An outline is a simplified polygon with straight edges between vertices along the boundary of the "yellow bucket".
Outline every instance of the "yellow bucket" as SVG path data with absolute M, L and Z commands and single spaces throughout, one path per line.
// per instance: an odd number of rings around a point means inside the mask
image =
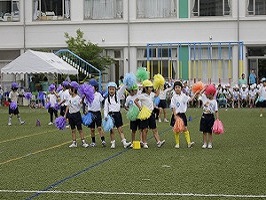
M 140 143 L 140 141 L 133 141 L 133 149 L 140 149 L 141 148 Z

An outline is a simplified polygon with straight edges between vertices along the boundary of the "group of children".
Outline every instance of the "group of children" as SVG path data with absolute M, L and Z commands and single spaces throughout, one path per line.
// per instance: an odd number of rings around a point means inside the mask
M 200 130 L 203 134 L 203 143 L 202 148 L 212 148 L 212 129 L 215 119 L 219 119 L 218 112 L 218 102 L 216 98 L 222 90 L 218 86 L 217 90 L 213 84 L 207 85 L 199 91 L 194 92 L 193 96 L 188 94 L 182 82 L 178 80 L 166 91 L 166 88 L 160 90 L 154 91 L 153 82 L 149 80 L 143 80 L 140 86 L 136 84 L 130 87 L 122 85 L 119 89 L 115 82 L 109 82 L 107 86 L 107 95 L 105 98 L 98 92 L 99 84 L 94 78 L 87 83 L 94 88 L 94 97 L 92 102 L 87 102 L 85 97 L 79 96 L 78 91 L 79 85 L 76 81 L 69 82 L 65 80 L 62 84 L 62 90 L 56 91 L 55 85 L 50 85 L 49 90 L 50 94 L 47 97 L 47 103 L 50 103 L 48 110 L 50 114 L 50 120 L 49 125 L 53 124 L 53 115 L 57 116 L 57 110 L 60 106 L 60 115 L 65 117 L 68 121 L 71 130 L 73 143 L 68 147 L 77 147 L 76 129 L 79 132 L 83 147 L 96 146 L 95 132 L 97 127 L 101 141 L 102 146 L 106 148 L 106 143 L 104 133 L 102 127 L 102 121 L 108 119 L 108 115 L 112 117 L 114 126 L 110 131 L 111 148 L 116 148 L 115 133 L 115 128 L 117 128 L 122 144 L 124 148 L 132 147 L 132 141 L 136 140 L 140 140 L 141 146 L 145 149 L 149 148 L 147 138 L 149 128 L 155 139 L 156 143 L 159 148 L 165 143 L 165 140 L 161 140 L 157 127 L 156 120 L 155 111 L 160 106 L 164 105 L 165 96 L 164 92 L 172 91 L 170 106 L 172 113 L 170 124 L 173 128 L 178 118 L 181 118 L 184 124 L 184 128 L 182 131 L 174 132 L 175 140 L 175 148 L 179 149 L 179 137 L 181 132 L 183 132 L 187 143 L 187 147 L 190 148 L 195 144 L 191 140 L 189 131 L 187 125 L 187 121 L 186 113 L 189 102 L 193 101 L 196 96 L 201 103 L 203 110 L 200 122 Z M 131 142 L 127 142 L 123 130 L 123 121 L 121 111 L 121 98 L 127 89 L 129 95 L 126 97 L 125 106 L 126 110 L 129 110 L 131 106 L 136 106 L 140 113 L 146 113 L 141 118 L 130 121 L 130 129 L 132 132 Z M 90 129 L 92 141 L 90 145 L 86 143 L 84 133 L 82 127 L 82 121 L 81 110 L 84 104 L 86 105 L 86 110 L 92 114 L 92 123 L 88 126 Z M 261 107 L 266 107 L 266 79 L 262 79 L 262 85 L 258 92 L 260 98 L 257 105 Z M 11 88 L 10 97 L 10 101 L 17 102 L 17 86 L 14 82 Z M 14 114 L 18 116 L 20 123 L 24 124 L 19 115 L 18 107 L 14 110 L 9 107 L 9 118 L 8 125 L 11 125 L 11 119 Z M 161 94 L 162 101 L 160 105 L 155 104 L 154 99 Z M 139 138 L 135 135 L 139 129 Z M 164 122 L 168 121 L 164 114 Z M 103 119 L 101 112 L 103 104 Z M 163 106 L 162 111 L 167 107 Z

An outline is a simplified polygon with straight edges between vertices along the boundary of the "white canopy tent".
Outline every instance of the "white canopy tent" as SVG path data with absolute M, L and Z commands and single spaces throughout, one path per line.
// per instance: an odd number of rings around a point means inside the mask
M 72 75 L 76 75 L 78 74 L 78 70 L 73 67 L 53 53 L 42 52 L 30 50 L 29 50 L 11 62 L 1 69 L 1 73 L 6 74 L 29 74 L 44 73 L 65 74 Z

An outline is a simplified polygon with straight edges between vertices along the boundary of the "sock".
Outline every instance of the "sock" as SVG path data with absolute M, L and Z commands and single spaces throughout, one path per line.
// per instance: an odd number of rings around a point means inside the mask
M 91 137 L 92 141 L 92 143 L 96 143 L 96 141 L 95 137 Z
M 179 134 L 181 133 L 175 133 L 175 138 L 176 144 L 179 144 Z
M 191 142 L 189 131 L 188 130 L 184 132 L 185 138 L 187 142 L 187 144 L 190 144 Z
M 103 135 L 101 138 L 102 141 L 105 141 L 105 137 Z
M 11 123 L 12 119 L 12 117 L 9 117 L 8 122 L 9 123 Z

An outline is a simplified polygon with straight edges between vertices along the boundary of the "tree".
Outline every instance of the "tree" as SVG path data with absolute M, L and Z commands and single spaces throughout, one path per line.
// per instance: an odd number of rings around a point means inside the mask
M 65 33 L 66 42 L 68 46 L 68 49 L 92 65 L 101 71 L 103 71 L 110 65 L 114 63 L 114 61 L 111 57 L 102 55 L 103 49 L 96 44 L 94 44 L 89 41 L 88 42 L 83 38 L 84 34 L 79 28 L 76 32 L 76 37 L 71 36 L 67 33 Z

